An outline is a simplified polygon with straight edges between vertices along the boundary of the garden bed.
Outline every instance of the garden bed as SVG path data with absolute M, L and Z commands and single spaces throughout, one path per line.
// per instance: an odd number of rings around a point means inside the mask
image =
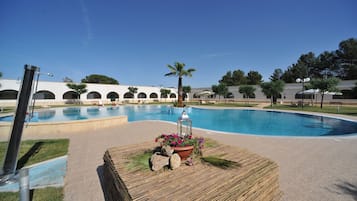
M 149 142 L 147 143 L 116 147 L 108 149 L 103 157 L 104 161 L 103 184 L 106 200 L 251 200 L 260 201 L 279 200 L 281 195 L 279 187 L 279 171 L 278 166 L 275 162 L 241 148 L 218 144 L 214 146 L 206 146 L 203 150 L 203 157 L 216 156 L 223 159 L 235 162 L 237 165 L 231 168 L 222 168 L 200 161 L 195 161 L 194 166 L 187 166 L 183 164 L 178 168 L 174 170 L 163 170 L 158 172 L 154 172 L 149 169 L 135 168 L 127 168 L 133 155 L 134 156 L 154 148 L 157 144 Z

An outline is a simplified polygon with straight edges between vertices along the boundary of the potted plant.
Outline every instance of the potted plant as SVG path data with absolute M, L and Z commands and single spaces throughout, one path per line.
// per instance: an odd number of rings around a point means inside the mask
M 193 152 L 196 154 L 202 154 L 202 150 L 204 142 L 204 138 L 195 138 L 191 135 L 187 135 L 181 136 L 175 133 L 172 134 L 162 134 L 158 136 L 155 140 L 155 142 L 160 142 L 161 147 L 162 146 L 171 146 L 174 151 L 174 152 L 178 153 L 182 160 L 186 160 L 192 153 Z

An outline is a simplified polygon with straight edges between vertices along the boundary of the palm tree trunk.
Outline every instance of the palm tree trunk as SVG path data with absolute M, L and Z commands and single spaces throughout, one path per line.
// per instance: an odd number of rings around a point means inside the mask
M 178 82 L 178 107 L 183 107 L 183 96 L 182 81 L 182 77 L 179 77 Z

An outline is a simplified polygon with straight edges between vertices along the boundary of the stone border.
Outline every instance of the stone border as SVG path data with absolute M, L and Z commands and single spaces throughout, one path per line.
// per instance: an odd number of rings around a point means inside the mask
M 37 123 L 37 122 L 25 124 L 23 132 L 25 134 L 47 134 L 51 133 L 55 134 L 66 133 L 72 132 L 71 133 L 94 130 L 111 127 L 126 124 L 128 120 L 127 116 L 116 116 L 118 117 L 99 118 L 95 119 L 79 120 L 72 121 L 56 122 L 45 122 Z M 12 122 L 0 122 L 0 135 L 5 135 L 9 134 L 12 126 Z

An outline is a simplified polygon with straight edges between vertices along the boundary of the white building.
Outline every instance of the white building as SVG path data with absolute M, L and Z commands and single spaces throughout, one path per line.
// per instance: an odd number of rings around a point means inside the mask
M 176 100 L 177 96 L 177 89 L 173 88 L 163 88 L 171 90 L 170 94 L 166 98 L 160 93 L 161 87 L 137 86 L 120 85 L 98 84 L 87 84 L 87 92 L 81 95 L 79 100 L 77 98 L 77 94 L 63 82 L 55 82 L 39 81 L 36 92 L 33 97 L 36 101 L 36 105 L 57 105 L 73 103 L 80 100 L 83 104 L 107 104 L 111 103 L 115 104 L 124 103 L 134 103 L 157 102 L 171 102 Z M 0 79 L 0 106 L 12 106 L 16 105 L 17 96 L 19 92 L 21 84 L 21 80 Z M 137 93 L 133 94 L 129 92 L 129 87 L 137 87 Z M 36 84 L 34 81 L 34 88 Z
M 172 102 L 177 100 L 177 89 L 173 88 L 163 88 L 171 91 L 167 97 L 163 96 L 160 91 L 163 87 L 136 86 L 120 85 L 98 84 L 87 84 L 87 92 L 81 95 L 79 100 L 85 104 L 105 104 L 136 103 L 159 102 Z M 55 82 L 39 81 L 37 89 L 34 97 L 36 101 L 36 105 L 59 105 L 78 102 L 76 93 L 63 82 Z M 353 94 L 353 89 L 357 80 L 348 80 L 346 81 L 341 81 L 337 87 L 343 95 L 325 95 L 324 100 L 325 103 L 340 104 L 357 104 L 357 95 Z M 21 80 L 16 80 L 0 79 L 0 106 L 15 106 L 21 83 Z M 278 100 L 278 102 L 292 103 L 297 102 L 302 100 L 302 85 L 298 83 L 285 84 L 284 90 Z M 221 97 L 220 100 L 231 101 L 246 101 L 241 93 L 239 93 L 239 86 L 230 86 L 228 89 L 229 93 L 226 98 Z M 194 88 L 185 100 L 195 100 L 210 99 L 219 100 L 218 96 L 196 96 L 203 91 L 211 91 L 211 88 Z M 250 102 L 270 102 L 270 97 L 265 96 L 262 92 L 260 86 L 256 85 L 255 88 L 254 97 L 250 98 Z M 321 98 L 320 94 L 304 94 L 305 103 L 318 103 Z M 129 93 L 129 87 L 137 87 L 137 93 L 133 94 Z
M 343 95 L 333 95 L 329 94 L 324 96 L 324 103 L 339 104 L 357 104 L 357 94 L 353 94 L 353 88 L 357 86 L 355 84 L 357 80 L 343 80 L 339 82 L 337 88 Z M 302 100 L 302 88 L 303 88 L 301 83 L 286 83 L 283 91 L 277 102 L 292 103 L 298 102 Z M 228 94 L 226 98 L 220 97 L 221 100 L 229 101 L 240 101 L 245 102 L 247 101 L 239 91 L 239 86 L 228 86 Z M 218 96 L 210 95 L 211 96 L 204 95 L 202 96 L 198 95 L 203 93 L 201 92 L 212 92 L 210 88 L 197 88 L 192 90 L 190 98 L 192 100 L 208 100 L 212 99 L 217 100 L 220 98 Z M 252 86 L 256 89 L 254 93 L 254 97 L 251 97 L 249 101 L 254 102 L 269 102 L 271 97 L 266 97 L 262 91 L 259 85 Z M 315 94 L 305 93 L 304 98 L 305 103 L 317 103 L 321 101 L 321 95 L 318 93 Z

